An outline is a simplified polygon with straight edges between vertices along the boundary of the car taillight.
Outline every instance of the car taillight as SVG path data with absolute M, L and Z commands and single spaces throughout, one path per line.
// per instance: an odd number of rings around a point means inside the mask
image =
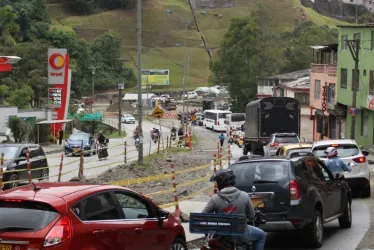
M 353 159 L 352 160 L 357 163 L 362 163 L 366 162 L 366 157 L 364 156 L 360 156 L 362 157 L 358 157 Z
M 290 200 L 299 200 L 300 198 L 299 186 L 297 181 L 296 180 L 292 180 L 289 182 L 290 194 Z
M 66 241 L 72 237 L 72 227 L 70 219 L 67 215 L 65 215 L 57 222 L 49 232 L 46 237 L 44 242 L 44 246 L 51 246 L 56 245 L 62 243 Z
M 220 124 L 218 120 L 217 124 L 219 127 Z
M 279 146 L 279 143 L 271 143 L 270 146 L 273 147 Z

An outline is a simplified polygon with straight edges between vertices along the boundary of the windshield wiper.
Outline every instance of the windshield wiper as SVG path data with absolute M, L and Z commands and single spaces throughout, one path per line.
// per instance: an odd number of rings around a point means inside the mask
M 0 233 L 7 232 L 11 232 L 26 231 L 30 231 L 34 230 L 33 228 L 21 227 L 14 226 L 12 227 L 6 227 L 0 228 Z
M 278 181 L 263 180 L 255 180 L 257 181 L 253 181 L 253 184 L 270 183 L 278 183 Z

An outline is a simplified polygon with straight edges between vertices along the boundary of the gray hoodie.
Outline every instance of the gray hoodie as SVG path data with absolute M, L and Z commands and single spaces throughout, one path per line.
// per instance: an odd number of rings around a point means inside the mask
M 202 212 L 203 213 L 212 213 L 235 214 L 241 214 L 246 215 L 248 219 L 252 219 L 255 214 L 250 197 L 246 192 L 241 191 L 235 187 L 227 187 L 219 191 L 211 198 L 206 206 Z

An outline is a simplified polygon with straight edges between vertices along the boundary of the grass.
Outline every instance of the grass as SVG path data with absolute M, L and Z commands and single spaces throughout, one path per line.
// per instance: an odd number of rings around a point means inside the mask
M 156 159 L 167 159 L 169 155 L 170 156 L 174 154 L 184 152 L 188 152 L 189 150 L 190 149 L 181 148 L 177 148 L 173 147 L 167 150 L 168 152 L 166 156 L 165 155 L 165 151 L 164 153 L 161 149 L 159 154 L 156 153 L 158 152 L 155 152 L 147 156 L 144 156 L 143 161 L 143 165 L 138 165 L 136 162 L 136 166 L 143 167 L 152 167 L 153 160 Z
M 104 136 L 111 139 L 121 138 L 126 137 L 126 132 L 124 131 L 121 132 L 121 137 L 118 133 L 118 130 L 115 130 L 111 133 L 104 133 Z
M 184 20 L 188 20 L 191 16 L 189 6 L 185 0 L 144 0 L 142 16 L 142 43 L 143 47 L 142 68 L 170 69 L 170 86 L 154 87 L 154 90 L 176 90 L 181 88 L 183 79 L 184 35 Z M 212 54 L 216 56 L 222 39 L 230 24 L 230 20 L 234 17 L 247 17 L 260 1 L 273 14 L 274 24 L 284 30 L 288 30 L 295 26 L 295 20 L 305 15 L 307 20 L 311 20 L 319 25 L 327 25 L 331 27 L 345 23 L 335 19 L 320 15 L 309 8 L 302 6 L 299 0 L 237 0 L 234 8 L 224 8 L 201 10 L 195 11 L 200 29 Z M 120 32 L 122 39 L 121 53 L 124 58 L 128 59 L 128 66 L 136 71 L 137 62 L 136 47 L 137 42 L 136 31 L 136 9 L 108 11 L 86 16 L 73 15 L 67 11 L 63 4 L 49 4 L 49 12 L 52 19 L 51 28 L 70 30 L 75 27 L 77 35 L 91 41 L 108 29 L 112 29 Z M 186 78 L 186 88 L 193 89 L 200 86 L 207 86 L 210 74 L 208 55 L 202 47 L 202 41 L 192 22 L 189 23 L 187 35 L 187 45 L 190 57 L 190 78 Z M 167 13 L 166 10 L 172 10 L 172 13 Z M 203 10 L 207 14 L 202 14 Z

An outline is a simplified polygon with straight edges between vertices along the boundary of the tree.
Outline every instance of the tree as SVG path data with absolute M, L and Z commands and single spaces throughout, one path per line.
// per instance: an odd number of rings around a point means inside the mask
M 0 87 L 0 104 L 4 104 L 3 103 L 5 99 L 8 95 L 9 87 L 7 85 L 3 84 L 1 84 Z
M 33 89 L 29 86 L 24 86 L 24 87 L 11 91 L 10 95 L 7 101 L 11 105 L 16 106 L 21 109 L 23 109 L 29 107 L 31 103 L 33 94 Z
M 13 46 L 16 42 L 13 36 L 19 31 L 19 26 L 15 21 L 16 17 L 17 17 L 15 13 L 13 12 L 13 8 L 9 5 L 7 5 L 3 7 L 0 7 L 0 42 L 4 45 L 9 46 Z

